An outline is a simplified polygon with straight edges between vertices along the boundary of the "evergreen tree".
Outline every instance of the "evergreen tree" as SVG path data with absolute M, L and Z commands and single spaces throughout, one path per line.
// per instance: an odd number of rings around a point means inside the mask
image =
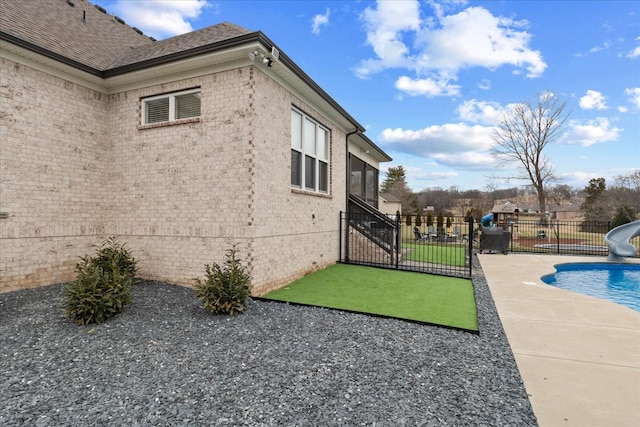
M 415 196 L 412 191 L 408 186 L 406 179 L 406 171 L 403 166 L 399 165 L 399 166 L 389 168 L 380 189 L 380 193 L 386 193 L 391 194 L 396 197 L 401 201 L 403 210 L 412 210 L 412 208 L 415 203 Z
M 585 213 L 585 220 L 590 221 L 608 221 L 610 218 L 608 204 L 606 200 L 606 183 L 605 178 L 595 178 L 590 180 L 588 185 L 585 187 L 584 192 L 586 196 L 584 202 L 581 207 Z

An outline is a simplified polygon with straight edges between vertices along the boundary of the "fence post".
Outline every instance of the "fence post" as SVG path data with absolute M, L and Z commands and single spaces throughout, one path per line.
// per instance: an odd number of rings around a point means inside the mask
M 348 263 L 349 261 L 349 243 L 350 245 L 349 238 L 349 228 L 350 224 L 349 223 L 350 211 L 346 211 L 345 213 L 344 211 L 344 220 L 345 224 L 344 229 L 345 253 L 344 257 L 344 261 Z
M 468 232 L 468 244 L 469 266 L 469 278 L 473 277 L 472 276 L 473 260 L 473 251 L 474 229 L 474 217 L 469 215 L 468 220 L 469 227 Z
M 395 266 L 396 270 L 399 266 L 400 245 L 401 243 L 401 230 L 399 221 L 399 217 L 400 216 L 396 215 L 395 220 L 395 254 Z
M 342 211 L 340 211 L 339 214 L 339 262 L 343 262 L 342 253 L 342 245 L 343 241 L 342 230 Z

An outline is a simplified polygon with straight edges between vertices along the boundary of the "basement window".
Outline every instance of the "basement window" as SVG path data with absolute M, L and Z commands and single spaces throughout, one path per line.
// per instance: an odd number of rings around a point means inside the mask
M 184 119 L 195 118 L 200 117 L 201 101 L 201 90 L 198 88 L 184 91 L 150 97 L 142 99 L 142 125 L 164 123 Z

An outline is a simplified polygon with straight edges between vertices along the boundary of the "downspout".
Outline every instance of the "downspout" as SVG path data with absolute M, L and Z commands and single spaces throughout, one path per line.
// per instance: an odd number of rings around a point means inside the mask
M 345 222 L 344 233 L 345 231 L 344 249 L 345 253 L 344 258 L 345 262 L 349 262 L 349 244 L 350 246 L 349 237 L 349 203 L 350 181 L 350 173 L 349 150 L 349 137 L 358 133 L 360 130 L 357 125 L 354 131 L 347 133 L 345 140 L 346 145 L 345 164 L 346 175 L 345 194 L 345 199 L 346 203 L 345 208 Z M 341 241 L 339 245 L 342 251 L 342 243 Z M 342 236 L 339 237 L 342 242 Z M 342 218 L 339 219 L 342 221 Z
M 346 138 L 346 154 L 345 158 L 346 172 L 346 203 L 345 208 L 347 213 L 349 210 L 349 203 L 350 181 L 350 173 L 349 150 L 349 137 L 359 133 L 360 129 L 356 125 L 356 129 L 354 131 L 347 133 Z

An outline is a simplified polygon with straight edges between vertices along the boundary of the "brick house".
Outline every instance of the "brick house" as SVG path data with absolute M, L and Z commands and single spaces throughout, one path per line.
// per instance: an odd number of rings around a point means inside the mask
M 0 292 L 72 280 L 77 257 L 91 252 L 106 236 L 119 235 L 139 260 L 140 277 L 188 285 L 204 273 L 204 263 L 220 262 L 231 242 L 239 243 L 240 254 L 252 277 L 254 296 L 262 294 L 339 260 L 339 212 L 347 210 L 348 192 L 376 206 L 379 163 L 392 159 L 363 134 L 365 128 L 354 119 L 265 35 L 225 23 L 157 42 L 85 0 L 4 0 L 0 5 Z

